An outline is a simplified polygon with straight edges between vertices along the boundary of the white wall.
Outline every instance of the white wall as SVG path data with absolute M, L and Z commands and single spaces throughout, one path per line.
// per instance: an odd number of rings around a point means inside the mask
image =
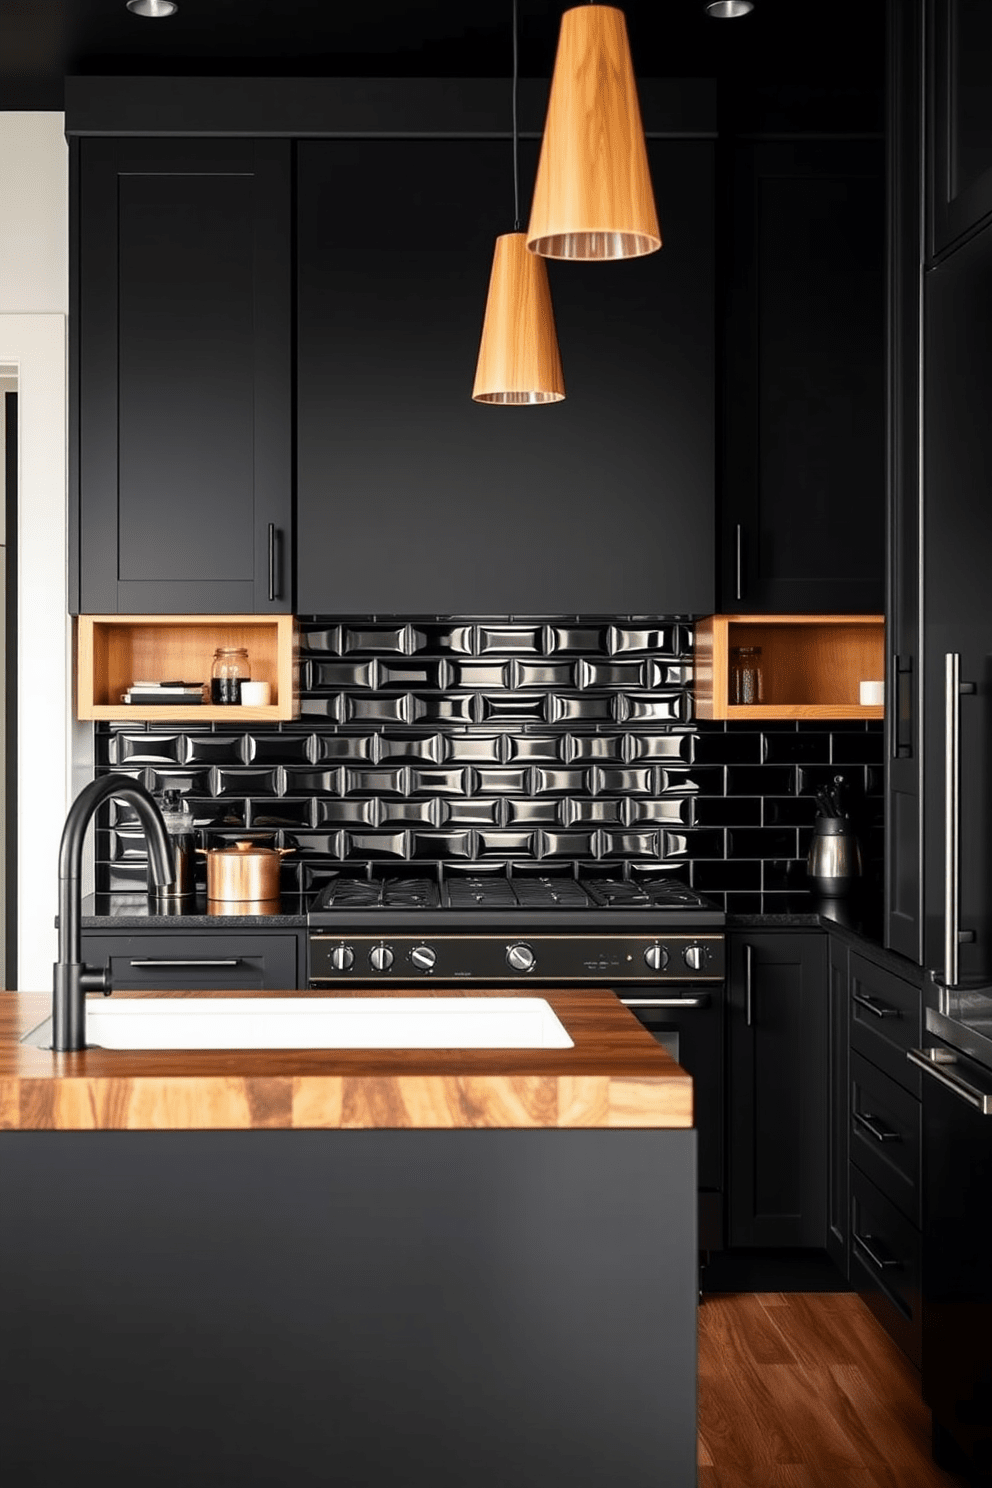
M 16 366 L 19 397 L 19 486 L 18 639 L 19 717 L 18 984 L 23 990 L 49 988 L 56 951 L 57 865 L 59 837 L 71 791 L 72 745 L 71 631 L 66 612 L 66 326 L 68 307 L 68 158 L 62 113 L 0 113 L 0 363 Z M 87 750 L 85 730 L 81 736 L 81 753 Z

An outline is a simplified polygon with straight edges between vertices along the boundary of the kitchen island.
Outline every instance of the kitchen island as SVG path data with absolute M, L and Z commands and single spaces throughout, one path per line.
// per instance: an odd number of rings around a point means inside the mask
M 572 1039 L 573 1048 L 224 1050 L 56 1053 L 18 1041 L 48 1014 L 48 997 L 0 993 L 0 1437 L 13 1484 L 50 1484 L 82 1471 L 119 1485 L 391 1484 L 478 1485 L 692 1485 L 695 1481 L 696 1179 L 691 1080 L 609 992 L 540 991 Z

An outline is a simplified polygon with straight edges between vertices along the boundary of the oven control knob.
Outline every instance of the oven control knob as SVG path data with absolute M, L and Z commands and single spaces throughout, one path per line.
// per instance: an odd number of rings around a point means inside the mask
M 333 948 L 331 952 L 331 965 L 335 971 L 346 971 L 351 969 L 354 963 L 354 952 L 350 946 L 341 945 Z
M 375 946 L 370 950 L 369 958 L 371 969 L 377 972 L 389 971 L 394 961 L 394 952 L 387 946 Z
M 659 943 L 648 947 L 644 953 L 644 960 L 649 969 L 653 971 L 664 971 L 668 964 L 669 958 L 667 949 Z
M 704 952 L 703 947 L 696 945 L 690 945 L 683 951 L 683 959 L 687 968 L 696 971 L 703 969 L 704 963 Z
M 512 970 L 520 972 L 528 972 L 536 965 L 536 956 L 531 946 L 525 943 L 516 943 L 507 947 L 506 954 L 506 960 L 508 965 Z
M 431 971 L 435 965 L 437 954 L 435 948 L 425 945 L 421 945 L 413 948 L 410 954 L 410 958 L 414 967 L 425 972 Z

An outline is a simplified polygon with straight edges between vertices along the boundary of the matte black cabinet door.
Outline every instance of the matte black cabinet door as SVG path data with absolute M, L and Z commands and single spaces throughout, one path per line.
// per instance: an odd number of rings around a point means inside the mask
M 729 1024 L 730 1050 L 729 1064 L 730 1242 L 732 1246 L 825 1247 L 826 1239 L 827 1145 L 827 939 L 819 933 L 730 935 Z
M 85 613 L 246 613 L 292 611 L 291 233 L 290 145 L 284 141 L 95 139 L 82 141 L 73 157 L 73 234 L 76 264 L 71 322 L 73 496 L 71 510 L 70 610 Z
M 849 982 L 848 949 L 845 942 L 830 935 L 828 939 L 828 1171 L 826 1249 L 843 1276 L 848 1276 L 850 1253 L 849 1222 L 849 1165 L 851 1093 L 850 1088 Z
M 495 237 L 506 230 L 512 190 L 510 145 L 500 141 L 399 139 L 304 141 L 298 150 L 298 610 L 302 613 L 705 613 L 714 600 L 714 436 L 713 145 L 705 141 L 650 141 L 649 154 L 666 246 L 653 256 L 612 264 L 549 264 L 566 388 L 565 402 L 541 406 L 475 405 L 471 395 Z M 538 145 L 521 145 L 521 199 L 528 201 Z
M 945 790 L 950 760 L 945 691 L 947 656 L 958 656 L 962 693 L 955 699 L 960 715 L 959 768 L 959 931 L 969 936 L 959 946 L 961 976 L 992 980 L 992 776 L 992 605 L 989 598 L 992 567 L 992 504 L 989 500 L 989 473 L 992 468 L 992 426 L 988 406 L 992 375 L 992 225 L 965 243 L 925 275 L 923 592 L 926 623 L 924 755 L 926 967 L 945 970 L 945 885 L 952 869 L 945 859 Z
M 884 160 L 880 141 L 743 142 L 735 148 L 727 270 L 726 372 L 721 531 L 721 610 L 728 613 L 881 612 L 885 580 Z
M 143 932 L 109 935 L 93 930 L 83 930 L 82 950 L 86 963 L 109 970 L 113 989 L 158 991 L 203 990 L 235 992 L 266 989 L 293 990 L 305 985 L 305 947 L 303 934 L 207 931 Z
M 992 70 L 992 9 L 986 0 L 929 0 L 929 36 L 931 47 L 928 72 L 929 124 L 930 251 L 934 256 L 992 214 L 992 89 L 988 83 Z

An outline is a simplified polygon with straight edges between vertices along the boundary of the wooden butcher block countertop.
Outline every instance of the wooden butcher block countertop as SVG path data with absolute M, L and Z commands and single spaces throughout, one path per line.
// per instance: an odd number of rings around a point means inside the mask
M 51 1014 L 51 994 L 0 992 L 0 1129 L 73 1130 L 171 1130 L 363 1128 L 687 1128 L 693 1124 L 693 1092 L 691 1079 L 608 990 L 473 990 L 470 996 L 539 996 L 547 1001 L 575 1043 L 572 1049 L 112 1051 L 94 1047 L 71 1055 L 19 1043 L 19 1039 Z M 297 993 L 196 993 L 187 996 L 294 997 Z M 416 996 L 456 997 L 460 992 L 417 990 Z M 114 997 L 178 996 L 174 993 L 115 993 Z M 382 997 L 415 995 L 408 989 L 389 990 Z

